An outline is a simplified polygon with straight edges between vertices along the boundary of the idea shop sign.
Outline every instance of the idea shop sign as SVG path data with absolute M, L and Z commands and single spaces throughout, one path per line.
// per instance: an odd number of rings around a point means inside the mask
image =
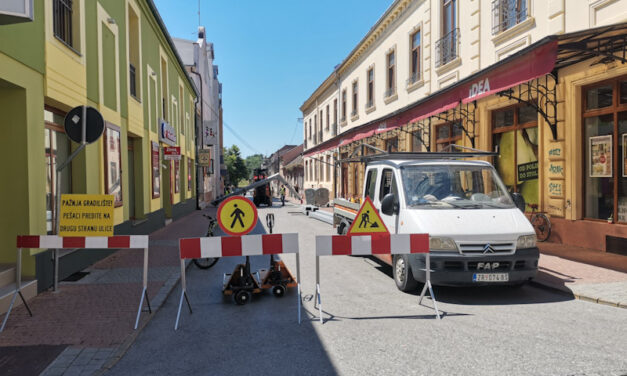
M 179 147 L 164 147 L 163 150 L 163 159 L 166 160 L 173 160 L 177 161 L 181 160 L 181 148 Z

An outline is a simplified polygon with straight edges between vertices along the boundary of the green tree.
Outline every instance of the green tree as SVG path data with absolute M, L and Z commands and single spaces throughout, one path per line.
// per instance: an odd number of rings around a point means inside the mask
M 225 148 L 224 153 L 225 163 L 227 168 L 228 174 L 228 178 L 229 184 L 238 185 L 239 181 L 248 177 L 248 170 L 244 161 L 241 156 L 240 150 L 238 146 L 233 145 L 229 148 Z
M 248 178 L 251 179 L 255 168 L 260 168 L 262 163 L 265 158 L 262 154 L 255 154 L 247 157 L 246 156 L 245 163 L 249 173 Z

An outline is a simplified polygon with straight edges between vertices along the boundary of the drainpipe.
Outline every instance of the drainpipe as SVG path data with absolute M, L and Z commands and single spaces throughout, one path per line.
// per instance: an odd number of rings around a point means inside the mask
M 202 144 L 203 127 L 204 119 L 204 115 L 203 84 L 202 76 L 197 72 L 195 70 L 196 66 L 191 66 L 190 73 L 197 75 L 200 83 L 200 102 L 197 97 L 195 105 L 197 111 L 198 104 L 200 103 L 200 130 L 201 137 L 198 137 L 198 128 L 197 126 L 195 137 L 196 148 L 195 152 L 196 170 L 197 174 L 196 178 L 197 182 L 196 193 L 196 209 L 199 210 L 201 209 L 200 202 L 200 198 L 201 190 L 200 183 L 202 182 L 204 188 L 204 175 L 202 175 L 202 167 L 198 163 L 198 152 Z
M 337 102 L 338 104 L 335 115 L 338 121 L 336 123 L 336 131 L 335 137 L 339 137 L 340 120 L 341 106 L 341 100 L 340 95 L 341 95 L 339 71 L 338 73 L 337 67 L 334 71 L 336 80 L 336 84 L 338 92 Z M 337 199 L 338 195 L 337 181 L 338 179 L 338 165 L 337 160 L 339 160 L 339 146 L 336 152 L 337 155 L 334 161 L 334 167 L 333 165 L 334 173 L 333 185 L 334 191 L 334 195 Z

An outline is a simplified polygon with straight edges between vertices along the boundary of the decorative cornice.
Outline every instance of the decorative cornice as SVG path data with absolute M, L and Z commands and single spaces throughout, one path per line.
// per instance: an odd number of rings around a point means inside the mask
M 344 73 L 366 52 L 374 45 L 377 40 L 381 37 L 394 21 L 398 19 L 409 6 L 413 2 L 417 2 L 422 0 L 396 0 L 386 11 L 364 37 L 340 64 L 336 67 L 334 71 L 312 94 L 303 104 L 299 109 L 304 112 L 316 99 L 320 95 L 325 91 L 336 81 L 336 77 Z

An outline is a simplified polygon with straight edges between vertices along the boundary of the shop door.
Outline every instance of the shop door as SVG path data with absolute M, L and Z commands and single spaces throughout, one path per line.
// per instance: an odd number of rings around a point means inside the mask
M 135 182 L 134 159 L 134 145 L 133 138 L 128 138 L 127 142 L 128 148 L 128 161 L 127 159 L 128 167 L 127 165 L 129 187 L 128 188 L 129 210 L 129 219 L 136 219 L 135 208 Z

